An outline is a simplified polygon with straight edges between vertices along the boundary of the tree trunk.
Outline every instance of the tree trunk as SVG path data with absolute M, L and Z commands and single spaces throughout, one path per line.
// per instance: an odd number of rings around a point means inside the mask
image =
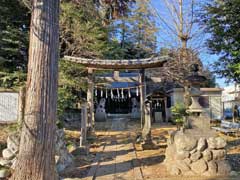
M 28 67 L 28 74 L 26 90 L 26 103 L 25 114 L 21 136 L 20 147 L 18 158 L 15 171 L 11 179 L 14 180 L 54 180 L 55 176 L 55 161 L 54 157 L 55 151 L 54 139 L 56 126 L 55 124 L 56 116 L 57 92 L 58 61 L 59 35 L 59 27 L 58 23 L 59 19 L 59 0 L 32 0 L 32 13 L 30 35 L 29 62 Z

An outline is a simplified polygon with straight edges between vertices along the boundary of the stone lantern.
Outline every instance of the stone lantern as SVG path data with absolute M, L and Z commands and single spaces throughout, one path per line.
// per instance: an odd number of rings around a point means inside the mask
M 187 111 L 189 114 L 188 118 L 187 119 L 187 127 L 190 127 L 195 129 L 199 134 L 203 133 L 205 134 L 209 134 L 210 130 L 210 119 L 208 115 L 204 112 L 203 108 L 199 103 L 199 99 L 202 94 L 200 88 L 202 84 L 203 86 L 206 81 L 207 80 L 205 76 L 199 75 L 198 70 L 199 72 L 199 65 L 197 64 L 193 64 L 191 67 L 192 73 L 190 76 L 186 77 L 187 82 L 190 87 L 190 95 L 192 103 L 191 104 L 187 110 Z
M 204 84 L 206 81 L 206 77 L 199 75 L 198 70 L 199 72 L 199 69 L 198 64 L 194 64 L 191 66 L 192 74 L 193 75 L 188 76 L 186 79 L 191 87 L 190 88 L 190 94 L 192 102 L 192 103 L 187 111 L 190 113 L 195 113 L 199 115 L 199 114 L 203 112 L 203 109 L 199 103 L 199 99 L 202 94 L 202 92 L 200 90 L 200 86 Z

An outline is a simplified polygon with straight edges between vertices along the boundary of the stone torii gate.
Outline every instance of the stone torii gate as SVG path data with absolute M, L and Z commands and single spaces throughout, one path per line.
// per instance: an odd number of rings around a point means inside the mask
M 147 123 L 143 121 L 145 116 L 144 111 L 144 105 L 146 94 L 145 73 L 145 69 L 151 68 L 162 67 L 164 63 L 170 59 L 170 57 L 168 56 L 162 56 L 154 57 L 143 59 L 130 59 L 132 60 L 126 59 L 117 60 L 101 59 L 90 59 L 78 57 L 66 56 L 63 59 L 80 64 L 84 66 L 88 69 L 88 84 L 87 99 L 88 109 L 89 107 L 88 122 L 89 124 L 92 129 L 94 128 L 94 105 L 93 100 L 94 96 L 94 71 L 98 69 L 99 70 L 112 70 L 116 71 L 121 70 L 140 70 L 140 76 L 139 80 L 140 88 L 140 100 L 141 118 L 141 122 Z

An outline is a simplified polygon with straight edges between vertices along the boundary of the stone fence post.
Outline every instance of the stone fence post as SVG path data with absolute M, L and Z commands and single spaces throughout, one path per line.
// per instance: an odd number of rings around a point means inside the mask
M 81 110 L 81 128 L 80 143 L 80 147 L 84 147 L 82 146 L 86 145 L 87 128 L 87 122 L 88 116 L 87 109 L 87 105 L 85 102 L 83 105 L 82 103 Z

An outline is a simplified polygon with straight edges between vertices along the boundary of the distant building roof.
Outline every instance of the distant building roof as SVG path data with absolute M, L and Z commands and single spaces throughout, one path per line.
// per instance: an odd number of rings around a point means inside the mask
M 201 91 L 206 92 L 221 92 L 224 90 L 220 88 L 200 88 Z M 167 92 L 170 93 L 174 91 L 175 93 L 176 91 L 180 92 L 184 91 L 184 88 L 180 87 L 173 87 L 173 88 L 168 90 Z

